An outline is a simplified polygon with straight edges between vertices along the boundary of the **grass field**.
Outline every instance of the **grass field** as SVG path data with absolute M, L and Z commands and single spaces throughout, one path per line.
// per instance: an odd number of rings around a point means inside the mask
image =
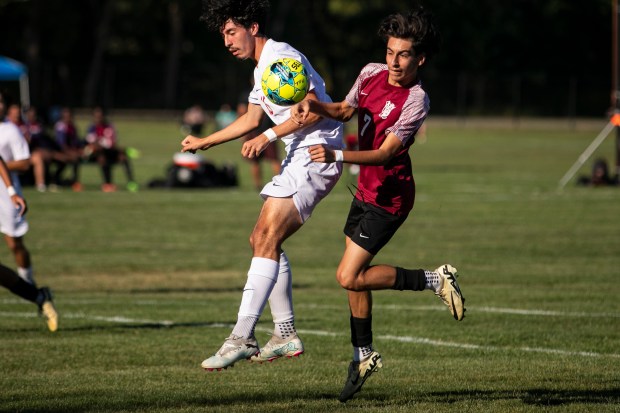
M 362 392 L 345 406 L 337 401 L 351 355 L 346 297 L 333 276 L 344 245 L 341 229 L 348 209 L 353 178 L 347 173 L 303 229 L 284 245 L 293 266 L 297 326 L 307 349 L 302 358 L 259 365 L 243 362 L 221 373 L 202 372 L 198 364 L 218 349 L 234 323 L 251 254 L 247 239 L 262 203 L 249 182 L 247 165 L 239 156 L 240 143 L 231 143 L 204 154 L 215 162 L 236 161 L 242 186 L 228 190 L 147 190 L 106 194 L 97 191 L 100 181 L 96 167 L 83 168 L 86 192 L 39 193 L 27 188 L 31 229 L 25 240 L 32 253 L 38 282 L 53 288 L 62 321 L 58 333 L 48 333 L 34 306 L 1 289 L 0 299 L 0 411 L 57 412 L 272 412 L 620 412 L 620 220 L 620 189 L 569 186 L 557 192 L 558 181 L 603 126 L 572 129 L 522 126 L 515 128 L 474 127 L 431 121 L 426 142 L 415 143 L 413 154 L 418 193 L 414 213 L 375 261 L 417 268 L 434 268 L 447 261 L 458 267 L 468 310 L 464 322 L 456 323 L 433 293 L 383 291 L 374 294 L 374 342 L 384 359 L 384 368 L 366 383 Z M 142 187 L 151 179 L 162 175 L 181 139 L 175 120 L 116 122 L 122 143 L 138 148 L 143 155 L 134 164 Z M 267 341 L 272 326 L 267 308 L 257 331 L 260 344 Z M 613 161 L 613 139 L 608 139 L 596 153 Z M 14 263 L 5 246 L 0 253 L 0 261 L 13 267 Z M 116 170 L 116 180 L 123 184 L 121 170 Z M 591 161 L 581 171 L 588 174 Z

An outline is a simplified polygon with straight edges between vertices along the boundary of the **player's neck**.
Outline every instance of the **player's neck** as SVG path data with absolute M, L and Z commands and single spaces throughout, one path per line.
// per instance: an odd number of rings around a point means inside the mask
M 262 53 L 262 51 L 266 43 L 266 42 L 270 39 L 265 36 L 259 36 L 255 37 L 255 44 L 254 55 L 253 59 L 255 64 L 258 64 L 258 62 Z

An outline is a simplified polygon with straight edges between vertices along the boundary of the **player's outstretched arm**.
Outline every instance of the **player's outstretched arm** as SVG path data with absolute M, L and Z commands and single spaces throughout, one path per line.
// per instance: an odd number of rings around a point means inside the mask
M 194 153 L 198 150 L 206 150 L 210 148 L 239 138 L 245 135 L 259 126 L 262 120 L 264 113 L 259 105 L 249 105 L 247 112 L 239 117 L 233 122 L 225 128 L 218 131 L 204 138 L 200 138 L 190 135 L 186 136 L 181 142 L 182 148 L 182 152 L 190 152 Z
M 307 126 L 305 125 L 313 119 L 313 115 L 320 117 L 325 117 L 337 120 L 343 122 L 349 121 L 356 111 L 356 108 L 351 107 L 346 101 L 338 102 L 321 102 L 317 100 L 307 99 L 295 105 L 291 109 L 291 119 L 295 124 Z
M 328 163 L 335 162 L 339 160 L 343 162 L 364 165 L 384 165 L 391 160 L 394 155 L 402 148 L 402 143 L 396 135 L 390 133 L 379 149 L 359 151 L 339 151 L 343 154 L 341 159 L 337 159 L 337 151 L 321 145 L 316 145 L 312 146 L 308 149 L 312 160 L 315 162 Z

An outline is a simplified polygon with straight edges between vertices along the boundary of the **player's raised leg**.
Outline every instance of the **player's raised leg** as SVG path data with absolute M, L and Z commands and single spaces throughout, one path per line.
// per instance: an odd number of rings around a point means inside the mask
M 281 246 L 282 242 L 299 229 L 302 224 L 300 217 L 291 198 L 276 198 L 268 197 L 264 204 L 250 239 L 254 253 L 239 309 L 237 322 L 230 336 L 215 355 L 203 361 L 201 365 L 204 369 L 211 371 L 224 369 L 243 359 L 249 359 L 260 351 L 254 335 L 255 327 L 272 292 L 278 278 Z
M 466 311 L 464 306 L 465 300 L 456 279 L 457 277 L 457 270 L 451 264 L 444 264 L 433 271 L 421 269 L 405 269 L 399 267 L 395 268 L 396 272 L 396 276 L 394 284 L 392 288 L 398 290 L 411 290 L 416 291 L 428 289 L 433 291 L 448 307 L 452 315 L 457 321 L 461 321 L 464 317 Z

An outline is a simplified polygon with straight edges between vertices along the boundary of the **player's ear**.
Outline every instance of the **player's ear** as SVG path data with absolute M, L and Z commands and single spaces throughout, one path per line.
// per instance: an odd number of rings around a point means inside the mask
M 250 27 L 250 31 L 253 36 L 257 35 L 257 34 L 259 31 L 259 25 L 257 22 L 253 22 Z
M 426 57 L 425 54 L 421 54 L 418 58 L 418 65 L 419 67 L 423 65 L 425 62 Z

